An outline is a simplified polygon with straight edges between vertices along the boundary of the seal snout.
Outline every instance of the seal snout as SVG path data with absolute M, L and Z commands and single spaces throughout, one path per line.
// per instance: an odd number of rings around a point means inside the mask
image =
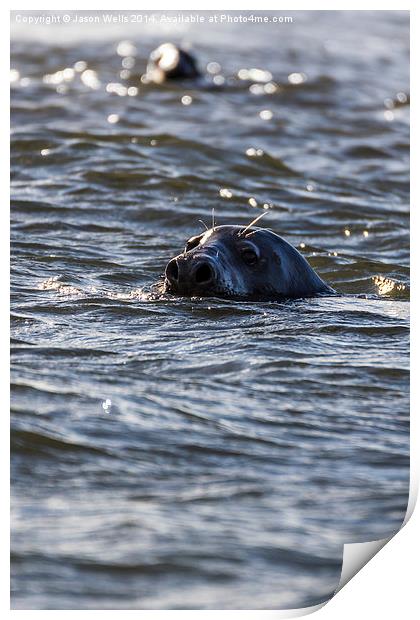
M 168 279 L 171 284 L 175 284 L 178 282 L 179 272 L 178 263 L 176 258 L 170 260 L 166 267 L 165 274 L 166 278 Z
M 196 259 L 180 255 L 170 261 L 167 265 L 165 273 L 170 289 L 179 293 L 191 294 L 196 292 L 198 294 L 211 287 L 216 283 L 216 271 L 213 265 L 210 257 L 202 257 Z
M 196 283 L 200 285 L 211 284 L 214 280 L 214 271 L 210 263 L 206 261 L 201 261 L 196 267 L 194 271 L 193 277 L 194 277 Z

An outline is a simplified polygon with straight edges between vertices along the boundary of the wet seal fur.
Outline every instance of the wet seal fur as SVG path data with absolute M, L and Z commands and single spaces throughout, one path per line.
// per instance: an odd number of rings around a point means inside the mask
M 304 257 L 290 244 L 271 230 L 263 228 L 224 225 L 212 228 L 188 240 L 184 252 L 170 260 L 165 270 L 164 292 L 181 296 L 210 296 L 248 300 L 273 301 L 330 294 L 335 294 L 334 290 L 324 282 L 312 268 Z

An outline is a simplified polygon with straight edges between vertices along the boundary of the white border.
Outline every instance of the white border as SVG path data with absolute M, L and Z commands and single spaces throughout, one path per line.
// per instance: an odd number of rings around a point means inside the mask
M 417 598 L 419 563 L 418 557 L 420 522 L 418 509 L 409 522 L 334 598 L 316 614 L 322 620 L 344 620 L 360 616 L 394 620 L 396 616 L 402 620 L 417 617 L 420 607 Z M 168 2 L 126 2 L 119 6 L 108 2 L 90 2 L 88 10 L 203 10 L 243 10 L 255 9 L 287 12 L 301 10 L 410 10 L 412 25 L 412 59 L 419 59 L 419 17 L 414 2 L 369 2 L 356 0 L 351 3 L 337 2 L 321 2 L 316 5 L 296 0 L 292 6 L 281 6 L 276 2 L 259 2 L 244 0 L 240 3 L 216 0 L 198 7 L 196 1 L 172 3 Z M 29 614 L 34 618 L 44 618 L 47 612 L 50 618 L 115 614 L 115 611 L 9 611 L 8 507 L 9 463 L 8 445 L 9 429 L 7 416 L 3 410 L 1 418 L 3 442 L 1 476 L 3 494 L 2 533 L 3 538 L 0 583 L 1 609 L 8 614 L 19 616 Z M 418 371 L 419 361 L 418 333 L 416 316 L 419 309 L 417 274 L 420 268 L 418 246 L 414 235 L 419 231 L 418 181 L 413 176 L 411 192 L 412 215 L 411 220 L 412 256 L 412 367 Z M 209 620 L 213 618 L 263 619 L 285 617 L 281 612 L 259 611 L 118 611 L 117 614 L 135 614 L 143 620 L 180 619 L 186 615 L 190 618 L 205 615 Z M 9 10 L 41 10 L 27 2 L 21 2 L 16 6 L 1 9 L 1 61 L 6 63 L 4 75 L 6 87 L 1 90 L 3 109 L 0 118 L 3 144 L 7 145 L 9 141 L 8 112 L 8 74 Z M 1 290 L 8 290 L 9 253 L 8 236 L 9 225 L 8 202 L 8 149 L 4 148 L 2 155 L 2 185 L 4 196 L 0 211 L 2 220 L 0 228 L 1 270 Z M 418 487 L 420 426 L 415 412 L 418 407 L 418 393 L 413 382 L 411 393 L 411 472 L 411 502 L 415 503 Z M 1 333 L 1 393 L 7 409 L 8 396 L 7 352 L 8 330 L 8 309 L 6 304 L 1 304 L 0 310 L 3 329 Z M 418 122 L 414 111 L 412 118 L 413 155 L 411 165 L 412 170 L 420 170 L 417 148 L 418 142 Z M 69 10 L 70 6 L 56 0 L 42 3 L 42 10 Z M 418 82 L 415 78 L 418 72 L 414 61 L 412 72 L 412 101 L 418 101 Z M 86 6 L 76 2 L 70 9 L 85 10 Z

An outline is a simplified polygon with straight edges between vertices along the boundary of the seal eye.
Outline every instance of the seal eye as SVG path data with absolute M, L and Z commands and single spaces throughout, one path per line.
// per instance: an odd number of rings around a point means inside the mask
M 258 256 L 256 252 L 251 248 L 246 248 L 241 251 L 241 256 L 244 262 L 248 265 L 255 265 L 258 261 Z
M 201 236 L 195 236 L 188 240 L 185 247 L 185 252 L 188 252 L 198 246 L 201 238 Z

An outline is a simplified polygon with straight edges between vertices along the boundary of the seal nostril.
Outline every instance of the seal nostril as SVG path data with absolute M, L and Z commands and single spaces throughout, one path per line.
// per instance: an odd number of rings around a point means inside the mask
M 176 259 L 172 259 L 168 264 L 166 268 L 166 276 L 171 282 L 178 281 L 179 273 L 178 263 L 177 263 Z
M 208 263 L 204 263 L 200 264 L 195 273 L 195 277 L 196 283 L 201 284 L 203 284 L 209 282 L 213 279 L 213 273 L 212 269 Z

